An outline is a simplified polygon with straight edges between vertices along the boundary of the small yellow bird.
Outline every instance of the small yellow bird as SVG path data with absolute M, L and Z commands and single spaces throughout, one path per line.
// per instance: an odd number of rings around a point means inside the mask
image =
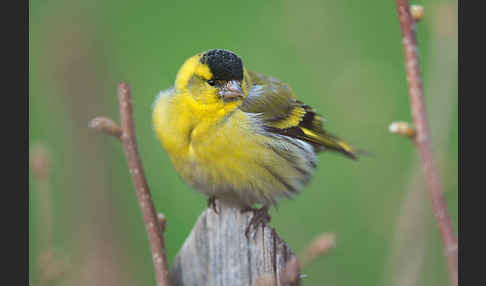
M 173 87 L 160 93 L 153 106 L 153 124 L 155 132 L 170 157 L 172 164 L 186 183 L 209 197 L 208 204 L 214 206 L 215 199 L 246 211 L 251 211 L 255 213 L 249 227 L 268 222 L 270 218 L 267 211 L 270 205 L 276 205 L 278 199 L 298 193 L 309 181 L 316 166 L 316 153 L 325 150 L 337 151 L 353 159 L 357 159 L 357 152 L 347 143 L 323 129 L 323 119 L 312 108 L 298 100 L 289 86 L 278 79 L 248 70 L 244 67 L 241 58 L 231 51 L 214 49 L 190 57 L 179 70 Z M 254 204 L 263 204 L 262 209 L 252 208 Z

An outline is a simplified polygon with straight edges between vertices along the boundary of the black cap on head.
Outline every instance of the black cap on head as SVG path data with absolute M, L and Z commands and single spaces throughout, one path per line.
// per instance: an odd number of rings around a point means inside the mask
M 230 51 L 218 49 L 213 49 L 215 50 L 210 50 L 204 53 L 201 59 L 201 62 L 208 65 L 212 74 L 216 80 L 243 80 L 243 67 L 241 58 L 237 56 L 237 55 Z

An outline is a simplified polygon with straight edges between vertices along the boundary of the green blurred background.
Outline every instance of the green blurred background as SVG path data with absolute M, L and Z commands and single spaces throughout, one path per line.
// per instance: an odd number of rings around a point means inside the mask
M 165 214 L 168 220 L 166 235 L 168 257 L 170 264 L 206 205 L 206 198 L 186 186 L 177 175 L 154 135 L 151 124 L 151 105 L 159 91 L 170 87 L 180 66 L 188 56 L 212 48 L 230 49 L 240 55 L 249 69 L 272 75 L 290 84 L 300 99 L 313 107 L 327 118 L 327 128 L 372 154 L 357 162 L 329 153 L 319 154 L 319 163 L 313 182 L 295 199 L 282 201 L 279 208 L 271 211 L 272 225 L 296 253 L 300 253 L 315 236 L 324 232 L 336 233 L 337 247 L 304 269 L 303 285 L 448 285 L 448 276 L 440 238 L 424 188 L 417 152 L 410 140 L 388 133 L 388 125 L 395 120 L 411 121 L 399 25 L 394 1 L 311 0 L 297 1 L 98 1 L 32 0 L 30 4 L 29 132 L 31 148 L 42 146 L 49 152 L 49 175 L 47 183 L 29 174 L 30 285 L 39 285 L 52 278 L 55 285 L 155 285 L 152 262 L 141 215 L 129 175 L 121 143 L 87 128 L 89 120 L 101 114 L 119 120 L 116 84 L 126 80 L 132 87 L 135 120 L 140 152 L 157 210 Z M 425 19 L 418 24 L 419 50 L 433 141 L 455 230 L 458 226 L 457 1 L 431 0 L 415 2 L 425 6 Z

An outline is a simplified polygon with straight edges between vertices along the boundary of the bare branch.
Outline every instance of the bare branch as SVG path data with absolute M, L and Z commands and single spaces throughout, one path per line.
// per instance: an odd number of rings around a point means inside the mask
M 46 181 L 49 175 L 48 170 L 49 172 L 49 154 L 47 150 L 43 144 L 37 143 L 32 146 L 31 152 L 31 166 L 33 173 L 37 180 L 42 181 Z
M 428 187 L 429 195 L 431 199 L 435 217 L 441 234 L 444 245 L 444 253 L 447 259 L 451 285 L 458 285 L 458 249 L 457 240 L 454 233 L 446 202 L 444 196 L 443 188 L 434 161 L 430 139 L 430 134 L 425 105 L 421 75 L 419 65 L 416 35 L 416 24 L 411 14 L 408 0 L 396 0 L 398 14 L 402 33 L 407 76 L 412 115 L 417 134 L 415 138 L 415 142 L 418 148 L 422 161 L 425 177 Z
M 167 286 L 171 285 L 166 254 L 164 237 L 159 220 L 151 196 L 139 155 L 136 140 L 135 129 L 133 117 L 130 88 L 127 84 L 122 82 L 118 86 L 119 109 L 122 129 L 120 134 L 119 127 L 112 120 L 102 117 L 96 118 L 90 122 L 90 126 L 113 136 L 117 137 L 122 141 L 127 159 L 129 169 L 135 189 L 139 204 L 142 213 L 149 242 L 151 247 L 152 257 L 157 284 L 159 286 Z
M 335 234 L 331 233 L 325 233 L 320 235 L 310 242 L 303 252 L 301 256 L 301 263 L 294 255 L 290 258 L 280 276 L 280 281 L 286 285 L 298 285 L 300 277 L 300 268 L 311 263 L 316 258 L 327 253 L 331 249 L 335 247 Z
M 164 233 L 166 229 L 167 224 L 167 220 L 164 214 L 160 213 L 158 213 L 158 219 L 160 226 L 162 232 Z
M 410 12 L 414 20 L 417 22 L 423 19 L 424 15 L 424 7 L 420 5 L 412 5 L 410 8 Z
M 40 254 L 36 262 L 39 278 L 39 285 L 43 286 L 46 285 L 51 285 L 55 284 L 60 281 L 68 275 L 71 270 L 72 272 L 72 266 L 63 252 L 56 250 L 52 248 L 45 248 Z
M 93 128 L 99 131 L 115 137 L 121 140 L 122 133 L 122 129 L 112 120 L 108 118 L 102 117 L 96 117 L 90 121 L 89 126 L 91 128 Z
M 335 246 L 336 241 L 335 234 L 331 233 L 324 233 L 315 238 L 303 252 L 301 259 L 301 268 L 309 264 L 313 261 L 318 257 L 327 253 Z
M 42 218 L 42 226 L 40 234 L 42 249 L 52 248 L 53 225 L 52 202 L 49 179 L 50 157 L 48 150 L 42 143 L 35 143 L 31 150 L 31 165 L 32 173 L 36 181 L 36 187 L 38 194 L 40 209 L 39 218 Z
M 389 126 L 389 131 L 392 133 L 401 135 L 407 137 L 411 139 L 415 139 L 416 133 L 416 132 L 415 128 L 408 123 L 406 122 L 400 121 L 396 121 L 398 122 L 392 122 Z
M 31 150 L 31 167 L 36 183 L 40 208 L 40 213 L 38 217 L 41 219 L 43 227 L 40 230 L 40 239 L 41 251 L 38 257 L 35 265 L 36 269 L 36 275 L 38 279 L 39 285 L 49 285 L 58 282 L 67 275 L 70 269 L 70 265 L 64 252 L 55 250 L 53 246 L 53 225 L 52 202 L 49 179 L 50 172 L 50 155 L 46 147 L 40 143 L 35 143 Z

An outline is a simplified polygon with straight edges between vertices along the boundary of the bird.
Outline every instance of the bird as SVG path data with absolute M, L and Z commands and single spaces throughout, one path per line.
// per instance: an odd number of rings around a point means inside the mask
M 168 155 L 173 166 L 184 182 L 194 189 L 208 196 L 208 204 L 217 212 L 215 203 L 216 199 L 227 205 L 238 208 L 243 212 L 250 211 L 254 213 L 246 231 L 247 237 L 251 226 L 255 227 L 270 222 L 269 207 L 276 206 L 280 199 L 289 198 L 298 193 L 308 184 L 317 166 L 316 154 L 322 151 L 334 151 L 354 160 L 358 159 L 359 151 L 343 140 L 324 129 L 325 119 L 312 108 L 296 98 L 291 87 L 279 79 L 252 71 L 245 67 L 241 58 L 232 51 L 221 49 L 211 49 L 189 57 L 178 70 L 173 86 L 159 93 L 152 107 L 152 121 L 155 134 Z M 263 206 L 255 209 L 256 203 Z

